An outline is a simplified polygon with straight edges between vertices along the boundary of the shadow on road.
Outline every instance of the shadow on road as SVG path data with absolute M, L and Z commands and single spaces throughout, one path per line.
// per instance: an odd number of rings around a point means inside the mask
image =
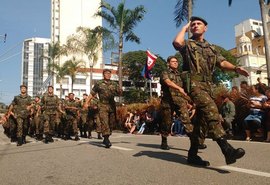
M 145 151 L 141 151 L 136 154 L 132 155 L 135 157 L 147 156 L 151 158 L 154 158 L 163 160 L 171 162 L 179 163 L 193 167 L 206 169 L 209 170 L 217 171 L 218 173 L 225 174 L 230 173 L 229 171 L 209 166 L 208 167 L 204 167 L 192 165 L 189 165 L 187 162 L 187 157 L 185 156 L 173 153 L 165 152 L 146 151 Z
M 158 144 L 152 144 L 138 143 L 137 146 L 145 147 L 149 148 L 153 148 L 160 149 L 160 145 Z M 188 151 L 189 150 L 179 148 L 171 147 L 169 148 L 171 149 L 184 151 Z

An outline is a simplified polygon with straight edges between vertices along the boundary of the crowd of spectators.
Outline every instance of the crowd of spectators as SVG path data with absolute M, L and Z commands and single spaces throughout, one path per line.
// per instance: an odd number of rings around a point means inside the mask
M 258 77 L 258 83 L 254 85 L 249 86 L 246 81 L 242 81 L 239 89 L 238 87 L 234 86 L 231 91 L 224 93 L 220 95 L 221 103 L 219 106 L 220 116 L 220 121 L 226 133 L 228 139 L 237 139 L 249 141 L 253 140 L 260 141 L 270 142 L 270 88 L 261 82 Z M 133 134 L 159 134 L 159 121 L 162 121 L 162 118 L 159 118 L 159 112 L 154 106 L 150 106 L 145 110 L 141 110 L 137 109 L 133 111 L 128 111 L 125 121 L 125 127 L 128 133 Z M 186 136 L 185 134 L 184 127 L 175 114 L 172 117 L 172 121 L 171 136 Z M 190 105 L 189 108 L 192 121 L 196 121 L 196 105 Z

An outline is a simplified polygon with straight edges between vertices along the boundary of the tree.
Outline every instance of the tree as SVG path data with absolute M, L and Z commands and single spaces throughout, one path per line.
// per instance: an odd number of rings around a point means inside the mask
M 131 80 L 133 83 L 141 81 L 145 82 L 145 78 L 141 75 L 141 72 L 143 68 L 145 65 L 147 58 L 146 51 L 145 51 L 139 50 L 141 51 L 135 51 L 129 52 L 124 54 L 123 59 L 123 73 L 128 76 L 129 80 Z M 166 68 L 166 61 L 160 57 L 158 57 L 154 66 L 151 71 L 153 77 L 159 77 L 159 76 L 163 70 L 164 71 Z
M 66 71 L 66 75 L 70 76 L 71 78 L 71 92 L 73 92 L 73 88 L 75 79 L 76 79 L 76 75 L 79 73 L 83 73 L 81 69 L 84 68 L 85 68 L 84 61 L 82 60 L 76 60 L 76 59 L 74 56 L 72 59 L 68 60 L 63 64 L 63 69 L 64 67 Z
M 91 92 L 92 82 L 92 68 L 96 63 L 98 59 L 98 55 L 100 51 L 110 49 L 113 45 L 114 47 L 114 40 L 111 34 L 108 30 L 103 28 L 99 25 L 97 28 L 91 29 L 83 27 L 78 27 L 77 30 L 76 34 L 69 36 L 67 40 L 67 44 L 65 46 L 66 51 L 69 53 L 77 53 L 84 54 L 88 57 L 90 70 L 90 90 Z
M 141 74 L 141 72 L 146 63 L 147 58 L 146 51 L 145 51 L 139 50 L 141 51 L 134 51 L 126 53 L 123 56 L 123 75 L 128 76 L 128 80 L 130 80 L 131 84 L 131 86 L 128 91 L 123 93 L 124 98 L 126 102 L 130 103 L 135 102 L 144 102 L 146 98 L 147 99 L 149 98 L 149 94 L 142 89 L 142 86 L 144 86 L 146 82 L 146 78 L 144 78 Z M 166 70 L 166 64 L 165 60 L 160 57 L 158 57 L 154 66 L 151 71 L 153 77 L 159 77 L 162 71 Z
M 238 76 L 235 72 L 225 71 L 221 70 L 220 68 L 216 68 L 216 70 L 214 72 L 213 79 L 214 83 L 218 84 L 219 83 L 226 81 L 230 81 L 234 78 Z M 237 65 L 238 64 L 237 60 L 230 52 L 219 46 L 215 45 L 215 47 L 225 59 L 235 65 Z
M 270 50 L 269 31 L 267 25 L 268 7 L 266 6 L 270 4 L 270 0 L 258 0 L 259 4 L 260 4 L 260 8 L 262 21 L 264 34 L 265 52 L 266 57 L 267 75 L 269 79 L 270 77 Z M 229 6 L 233 5 L 232 4 L 232 0 L 229 0 Z M 268 85 L 270 85 L 270 83 L 268 80 Z
M 122 80 L 123 76 L 122 71 L 122 60 L 123 42 L 125 38 L 125 41 L 130 41 L 135 42 L 139 44 L 140 43 L 140 39 L 133 31 L 133 30 L 138 23 L 142 21 L 146 12 L 146 11 L 143 5 L 138 6 L 131 10 L 132 9 L 126 9 L 125 6 L 125 0 L 124 0 L 119 4 L 117 8 L 114 7 L 102 0 L 100 6 L 102 9 L 96 13 L 96 16 L 99 16 L 103 18 L 109 25 L 112 29 L 111 33 L 115 33 L 117 35 L 118 39 L 119 64 L 118 66 L 119 82 L 119 86 L 122 90 Z
M 60 87 L 60 98 L 62 98 L 63 89 L 62 88 L 62 81 L 67 74 L 67 72 L 66 67 L 55 63 L 49 63 L 47 68 L 49 69 L 53 69 L 51 70 L 52 74 L 56 75 L 56 79 L 60 80 L 59 81 Z
M 178 0 L 176 5 L 175 8 L 175 12 L 174 10 L 175 17 L 174 19 L 176 23 L 176 26 L 179 27 L 184 20 L 189 21 L 192 15 L 193 6 L 194 4 L 194 0 Z M 192 36 L 191 35 L 190 31 L 188 34 L 188 37 Z

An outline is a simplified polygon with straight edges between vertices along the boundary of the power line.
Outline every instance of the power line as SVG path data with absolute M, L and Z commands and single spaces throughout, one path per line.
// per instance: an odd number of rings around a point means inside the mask
M 7 58 L 0 60 L 0 63 L 5 61 L 11 58 L 20 54 L 22 53 L 20 52 L 15 54 L 11 56 L 10 56 Z
M 10 48 L 4 53 L 0 55 L 0 59 L 1 58 L 5 55 L 10 51 L 12 50 L 21 44 L 21 42 L 19 42 Z

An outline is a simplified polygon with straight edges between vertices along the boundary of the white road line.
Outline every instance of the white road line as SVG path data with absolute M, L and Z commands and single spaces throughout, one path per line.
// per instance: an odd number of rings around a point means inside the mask
M 134 149 L 128 148 L 127 148 L 116 146 L 111 146 L 111 148 L 116 149 L 127 151 L 132 151 Z
M 254 175 L 266 177 L 270 177 L 270 173 L 257 171 L 253 170 L 240 168 L 229 166 L 220 166 L 219 168 L 228 170 L 232 170 L 233 171 L 245 173 Z

